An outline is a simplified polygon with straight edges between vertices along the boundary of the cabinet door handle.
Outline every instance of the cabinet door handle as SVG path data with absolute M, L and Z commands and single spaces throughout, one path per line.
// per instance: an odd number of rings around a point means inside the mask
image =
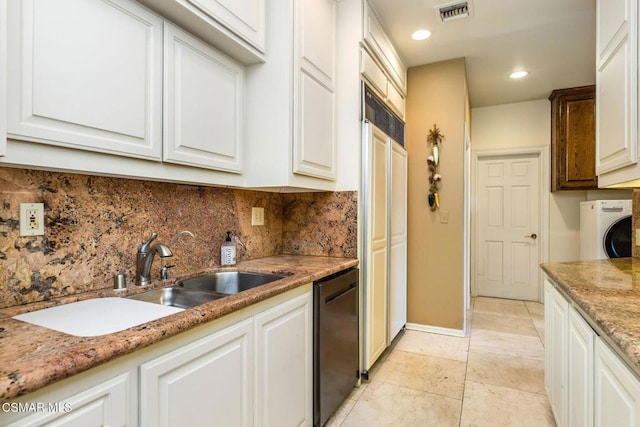
M 532 240 L 536 240 L 538 236 L 536 236 L 538 235 L 534 233 L 530 235 L 526 235 L 523 237 L 528 237 L 534 239 Z

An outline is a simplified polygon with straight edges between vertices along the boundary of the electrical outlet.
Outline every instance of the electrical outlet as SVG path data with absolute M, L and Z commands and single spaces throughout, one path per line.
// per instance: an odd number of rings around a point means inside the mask
M 20 203 L 20 236 L 31 236 L 44 235 L 44 203 Z
M 252 207 L 252 214 L 251 225 L 253 226 L 257 226 L 264 225 L 264 208 L 262 207 Z

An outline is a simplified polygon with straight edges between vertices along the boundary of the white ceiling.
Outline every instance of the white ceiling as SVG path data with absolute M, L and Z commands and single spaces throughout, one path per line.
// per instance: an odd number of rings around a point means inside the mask
M 407 68 L 462 57 L 466 58 L 467 77 L 472 108 L 547 98 L 553 89 L 595 84 L 595 0 L 471 0 L 471 17 L 441 23 L 435 6 L 450 3 L 452 0 L 369 0 Z M 410 34 L 421 28 L 429 29 L 433 35 L 425 41 L 413 41 Z M 508 77 L 511 72 L 522 67 L 531 73 L 522 80 L 513 80 Z

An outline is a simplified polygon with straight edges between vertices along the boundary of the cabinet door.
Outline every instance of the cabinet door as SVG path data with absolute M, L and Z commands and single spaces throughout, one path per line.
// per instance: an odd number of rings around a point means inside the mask
M 593 358 L 595 334 L 579 313 L 571 307 L 569 311 L 568 336 L 568 367 L 568 403 L 567 426 L 574 427 L 593 427 Z
M 396 85 L 400 88 L 402 92 L 406 93 L 407 82 L 406 69 L 402 63 L 393 45 L 386 34 L 380 22 L 367 1 L 364 1 L 363 38 L 368 47 L 384 66 L 387 72 Z
M 387 339 L 387 345 L 391 342 L 407 322 L 407 153 L 405 149 L 393 141 L 391 149 L 391 172 L 390 217 L 390 228 L 389 281 L 389 333 Z
M 7 0 L 0 0 L 0 100 L 5 100 L 4 102 L 0 102 L 0 157 L 5 156 L 6 154 L 7 110 L 7 88 L 6 84 L 7 50 Z
M 295 60 L 294 87 L 295 104 L 294 109 L 293 160 L 293 172 L 334 181 L 336 176 L 335 91 L 335 46 L 336 12 L 335 0 L 298 0 L 295 4 L 297 10 L 296 17 L 296 35 L 294 43 Z
M 567 348 L 568 314 L 569 306 L 565 298 L 551 285 L 549 281 L 545 281 L 545 335 L 546 339 L 545 354 L 545 385 L 552 410 L 558 425 L 567 426 Z
M 595 153 L 595 86 L 586 86 L 568 89 L 554 90 L 549 98 L 551 102 L 551 125 L 552 175 L 551 179 L 552 191 L 566 190 L 597 189 L 597 183 Z
M 161 159 L 162 105 L 162 20 L 134 2 L 123 0 L 25 0 L 9 2 L 8 45 L 8 132 L 11 137 L 49 144 L 157 160 Z
M 140 420 L 142 426 L 253 426 L 253 336 L 252 319 L 247 319 L 140 366 Z
M 310 291 L 255 316 L 257 364 L 256 407 L 256 426 L 288 427 L 312 425 L 312 395 L 313 391 L 312 320 L 312 295 Z
M 179 2 L 187 2 L 192 4 L 201 10 L 205 13 L 218 21 L 264 53 L 265 47 L 265 0 L 176 0 Z
M 594 364 L 595 370 L 594 391 L 595 427 L 635 427 L 640 425 L 640 382 L 599 337 L 595 341 L 595 353 Z
M 46 405 L 44 410 L 10 424 L 2 424 L 8 427 L 33 427 L 45 425 L 51 425 L 72 427 L 99 426 L 123 426 L 136 424 L 129 416 L 129 406 L 132 401 L 134 405 L 138 400 L 129 395 L 130 383 L 128 372 L 120 375 L 88 389 L 80 392 L 69 398 L 63 400 L 40 403 Z
M 405 115 L 406 103 L 404 96 L 397 90 L 393 84 L 389 83 L 388 88 L 387 103 L 392 109 L 400 118 L 404 119 Z
M 241 155 L 243 117 L 243 69 L 239 64 L 185 32 L 169 24 L 165 24 L 165 68 L 164 161 L 200 167 L 241 173 L 242 169 Z
M 364 369 L 369 369 L 386 348 L 387 344 L 388 273 L 389 254 L 388 249 L 388 180 L 389 148 L 390 141 L 389 137 L 373 125 L 365 125 L 364 135 L 368 141 L 364 155 L 363 171 L 365 174 L 364 201 L 367 211 L 365 229 L 367 245 L 365 249 L 367 258 L 364 279 L 364 316 L 365 320 L 364 343 Z
M 361 71 L 362 75 L 382 99 L 386 99 L 387 95 L 388 81 L 384 72 L 373 59 L 365 49 L 361 49 Z
M 597 25 L 596 120 L 597 174 L 612 171 L 637 162 L 637 85 L 638 77 L 636 68 L 637 64 L 637 0 L 597 0 Z

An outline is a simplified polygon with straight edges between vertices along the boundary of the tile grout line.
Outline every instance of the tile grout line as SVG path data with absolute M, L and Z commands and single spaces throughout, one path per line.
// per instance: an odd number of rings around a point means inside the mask
M 475 298 L 472 298 L 470 310 L 471 312 L 471 320 L 469 326 L 469 338 L 467 348 L 467 356 L 465 366 L 465 370 L 463 382 L 462 398 L 460 407 L 460 411 L 458 421 L 458 426 L 461 427 L 462 416 L 464 408 L 465 395 L 466 389 L 467 378 L 469 366 L 469 360 L 471 341 L 471 337 L 473 329 L 473 320 L 475 308 Z

